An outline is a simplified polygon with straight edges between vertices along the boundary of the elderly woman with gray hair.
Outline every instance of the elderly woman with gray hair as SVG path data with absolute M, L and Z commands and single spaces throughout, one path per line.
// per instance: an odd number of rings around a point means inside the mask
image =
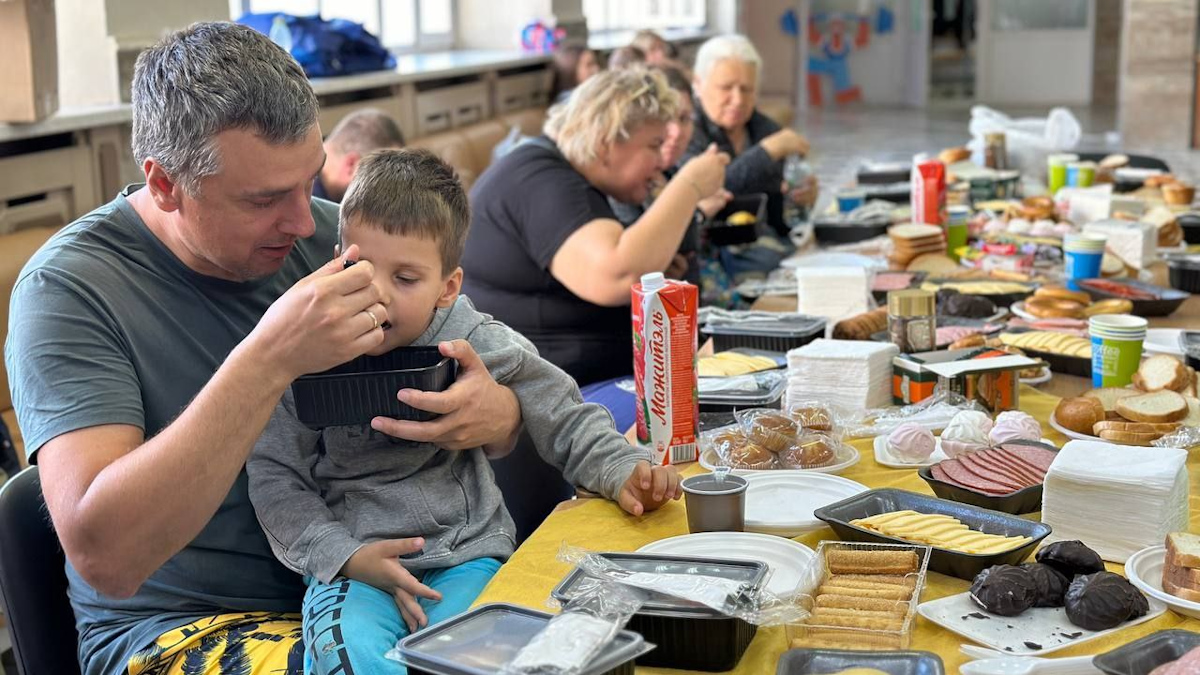
M 600 73 L 578 87 L 567 103 L 552 110 L 541 137 L 525 142 L 488 169 L 472 189 L 472 222 L 462 262 L 465 292 L 479 307 L 530 338 L 544 357 L 570 374 L 582 385 L 632 373 L 632 350 L 629 313 L 630 289 L 644 273 L 666 270 L 674 259 L 698 202 L 721 189 L 729 156 L 710 147 L 682 166 L 644 215 L 625 228 L 609 205 L 608 196 L 625 203 L 642 203 L 665 166 L 660 150 L 680 102 L 661 74 L 636 68 Z
M 693 84 L 696 97 L 696 127 L 686 156 L 695 156 L 713 144 L 733 157 L 726 171 L 725 188 L 734 194 L 766 193 L 768 197 L 768 220 L 777 234 L 786 236 L 789 226 L 783 222 L 783 159 L 792 154 L 806 155 L 810 147 L 805 137 L 790 129 L 785 129 L 755 109 L 762 65 L 762 60 L 752 43 L 743 35 L 724 35 L 707 40 L 697 53 Z M 793 191 L 788 197 L 798 202 L 810 204 L 815 196 L 815 186 L 811 182 Z

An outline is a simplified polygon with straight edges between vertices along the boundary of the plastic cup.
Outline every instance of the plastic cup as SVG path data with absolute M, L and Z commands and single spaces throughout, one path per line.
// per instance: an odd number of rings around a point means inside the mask
M 839 212 L 847 213 L 865 204 L 865 191 L 855 188 L 848 188 L 837 191 L 836 196 Z
M 1140 364 L 1148 322 L 1145 318 L 1129 315 L 1097 315 L 1089 318 L 1089 331 L 1092 343 L 1092 371 L 1093 387 L 1127 387 Z
M 1065 237 L 1063 246 L 1064 252 L 1066 285 L 1072 290 L 1080 290 L 1077 281 L 1083 279 L 1096 278 L 1100 277 L 1101 264 L 1105 248 L 1106 239 L 1103 235 L 1085 234 L 1069 234 Z
M 1075 187 L 1089 187 L 1094 184 L 1096 169 L 1096 164 L 1089 161 L 1072 162 L 1067 165 L 1067 170 L 1066 181 L 1068 186 Z
M 1053 154 L 1048 156 L 1047 162 L 1048 172 L 1047 186 L 1049 194 L 1052 196 L 1061 188 L 1067 185 L 1067 165 L 1072 162 L 1078 161 L 1078 155 L 1072 154 Z
M 680 485 L 684 491 L 689 531 L 693 533 L 716 531 L 744 531 L 745 523 L 745 497 L 748 484 L 744 478 L 730 474 L 720 480 L 713 474 L 702 474 L 684 479 Z
M 953 205 L 947 207 L 947 217 L 945 225 L 945 231 L 948 256 L 955 260 L 960 260 L 956 250 L 967 245 L 968 235 L 968 222 L 971 211 L 968 206 Z

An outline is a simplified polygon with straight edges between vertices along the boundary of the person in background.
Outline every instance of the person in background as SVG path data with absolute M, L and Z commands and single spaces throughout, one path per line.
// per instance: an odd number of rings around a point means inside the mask
M 313 196 L 340 203 L 354 175 L 358 164 L 362 157 L 374 150 L 400 148 L 404 146 L 404 137 L 396 121 L 388 114 L 378 109 L 366 108 L 350 113 L 337 124 L 324 140 L 326 160 L 313 186 Z
M 691 96 L 691 84 L 685 74 L 678 69 L 669 66 L 656 69 L 665 76 L 670 87 L 680 95 L 680 105 L 677 114 L 667 125 L 665 139 L 660 152 L 665 168 L 663 172 L 664 183 L 656 186 L 648 200 L 638 204 L 625 204 L 610 197 L 610 202 L 619 220 L 626 225 L 630 225 L 643 215 L 661 190 L 663 184 L 671 179 L 680 168 L 682 159 L 690 143 L 694 129 L 694 108 Z M 732 195 L 724 189 L 700 201 L 675 259 L 667 272 L 668 277 L 682 279 L 704 287 L 701 281 L 701 270 L 709 256 L 700 259 L 697 254 L 701 247 L 702 226 L 727 204 Z
M 79 636 L 59 646 L 77 651 L 83 675 L 231 675 L 247 673 L 304 674 L 300 616 L 302 580 L 276 560 L 249 501 L 245 463 L 284 393 L 295 378 L 343 364 L 383 344 L 388 317 L 369 260 L 344 268 L 359 257 L 356 245 L 331 262 L 338 217 L 337 205 L 310 197 L 313 181 L 324 161 L 316 95 L 300 64 L 263 34 L 236 24 L 210 21 L 171 33 L 139 55 L 132 80 L 132 146 L 147 179 L 56 233 L 25 266 L 13 289 L 5 358 L 14 405 L 66 563 L 66 578 Z M 441 354 L 459 361 L 457 380 L 444 392 L 399 391 L 398 398 L 420 409 L 446 413 L 427 423 L 376 417 L 370 427 L 398 439 L 427 442 L 452 450 L 482 446 L 509 453 L 520 431 L 520 407 L 512 390 L 496 383 L 466 340 L 440 344 Z
M 552 74 L 551 103 L 555 104 L 564 102 L 573 89 L 601 70 L 595 51 L 579 45 L 566 45 L 559 48 L 554 54 L 552 61 Z
M 762 193 L 768 194 L 768 222 L 777 237 L 787 237 L 789 225 L 783 222 L 783 201 L 784 197 L 783 162 L 790 155 L 806 155 L 810 146 L 805 137 L 790 129 L 784 129 L 755 109 L 763 62 L 753 44 L 743 35 L 726 35 L 712 38 L 703 44 L 697 54 L 694 76 L 697 105 L 695 130 L 686 156 L 696 156 L 713 143 L 732 157 L 724 187 L 735 195 Z M 787 197 L 810 206 L 816 198 L 815 181 L 794 188 Z
M 450 451 L 432 443 L 398 443 L 391 437 L 352 425 L 308 429 L 298 417 L 294 397 L 285 393 L 247 464 L 249 491 L 258 519 L 280 562 L 305 577 L 304 630 L 317 675 L 396 672 L 400 669 L 383 655 L 401 638 L 467 610 L 515 548 L 515 527 L 482 447 Z M 494 376 L 517 394 L 526 427 L 539 454 L 563 472 L 571 482 L 615 501 L 628 513 L 637 517 L 681 495 L 674 467 L 650 466 L 647 448 L 630 445 L 601 406 L 583 403 L 574 380 L 539 356 L 526 338 L 477 310 L 459 291 L 463 274 L 459 261 L 470 220 L 467 196 L 451 167 L 427 150 L 383 150 L 365 157 L 339 212 L 339 251 L 356 245 L 372 266 L 388 315 L 383 342 L 367 353 L 375 357 L 409 345 L 428 346 L 457 339 L 471 343 Z M 416 537 L 422 544 L 416 551 L 409 543 Z
M 644 29 L 637 32 L 631 42 L 631 46 L 638 48 L 645 56 L 645 62 L 652 66 L 668 66 L 679 67 L 675 62 L 674 47 L 653 30 Z
M 618 70 L 638 66 L 644 66 L 646 63 L 646 57 L 644 52 L 640 49 L 631 45 L 618 48 L 612 51 L 609 56 L 607 62 L 607 66 L 609 70 Z
M 544 128 L 545 135 L 521 144 L 482 175 L 471 191 L 472 221 L 463 257 L 464 291 L 480 308 L 529 338 L 542 356 L 570 374 L 581 385 L 632 373 L 632 349 L 629 308 L 631 287 L 644 273 L 664 271 L 670 265 L 690 224 L 697 204 L 720 190 L 728 157 L 712 147 L 684 164 L 641 217 L 626 228 L 616 219 L 607 197 L 634 204 L 643 203 L 665 166 L 661 150 L 669 123 L 677 119 L 680 102 L 662 74 L 642 68 L 603 71 L 580 86 L 565 104 L 553 108 Z

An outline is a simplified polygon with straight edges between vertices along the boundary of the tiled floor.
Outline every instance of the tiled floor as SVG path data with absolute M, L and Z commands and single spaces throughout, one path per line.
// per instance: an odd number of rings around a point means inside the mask
M 945 148 L 962 145 L 969 141 L 970 104 L 943 104 L 924 109 L 861 107 L 810 111 L 798 121 L 799 128 L 809 139 L 813 149 L 810 158 L 822 186 L 821 206 L 831 197 L 833 188 L 853 182 L 856 167 L 863 159 L 904 160 L 919 152 L 937 152 Z M 1115 110 L 1111 108 L 1082 108 L 1072 110 L 1084 130 L 1080 149 L 1113 150 L 1158 156 L 1168 162 L 1174 173 L 1189 180 L 1200 179 L 1200 151 L 1183 148 L 1122 148 L 1116 131 Z M 1044 117 L 1049 111 L 1045 109 L 1004 109 L 1004 113 L 1014 117 L 1033 116 Z

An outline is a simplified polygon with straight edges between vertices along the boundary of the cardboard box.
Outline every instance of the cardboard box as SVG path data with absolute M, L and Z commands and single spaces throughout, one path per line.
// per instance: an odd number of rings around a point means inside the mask
M 899 355 L 893 359 L 893 401 L 898 405 L 915 403 L 930 397 L 939 385 L 976 401 L 994 413 L 1018 408 L 1019 371 L 1038 365 L 1042 362 L 1023 356 L 1013 355 L 996 349 L 983 347 L 955 350 L 948 350 Z
M 31 123 L 52 115 L 58 108 L 57 48 L 54 0 L 0 0 L 0 101 L 0 122 Z

